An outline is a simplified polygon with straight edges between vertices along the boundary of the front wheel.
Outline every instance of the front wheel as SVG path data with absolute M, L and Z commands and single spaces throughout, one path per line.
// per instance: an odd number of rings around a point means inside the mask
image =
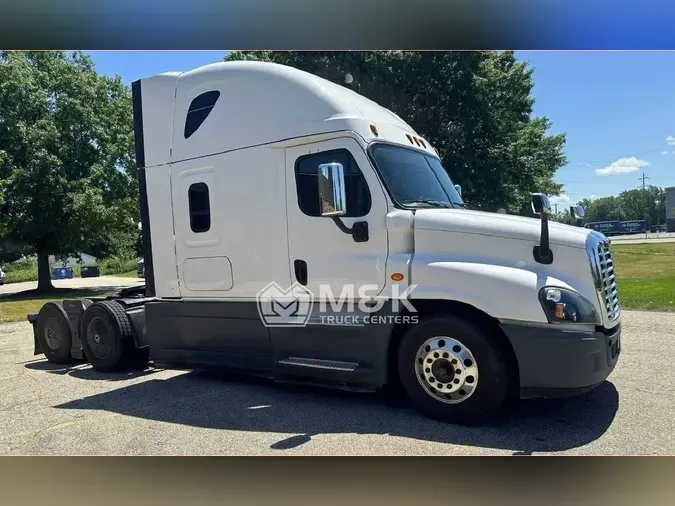
M 454 316 L 428 318 L 410 328 L 404 336 L 399 350 L 398 363 L 398 373 L 405 392 L 419 410 L 431 418 L 447 422 L 469 425 L 479 424 L 496 414 L 506 403 L 509 397 L 510 380 L 507 354 L 498 336 L 491 336 L 482 326 Z

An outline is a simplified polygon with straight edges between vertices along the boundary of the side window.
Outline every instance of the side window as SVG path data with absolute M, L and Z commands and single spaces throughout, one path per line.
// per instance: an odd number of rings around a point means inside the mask
M 210 91 L 199 95 L 192 101 L 189 107 L 186 118 L 184 130 L 184 137 L 187 139 L 197 130 L 209 115 L 216 103 L 220 95 L 220 91 Z
M 200 233 L 208 231 L 211 223 L 210 216 L 210 203 L 208 186 L 204 183 L 194 183 L 189 188 L 188 192 L 190 223 L 192 231 L 196 233 Z
M 321 216 L 319 200 L 318 183 L 318 167 L 322 164 L 334 162 L 343 164 L 346 183 L 347 212 L 345 217 L 363 217 L 371 210 L 371 198 L 367 183 L 355 160 L 349 151 L 345 149 L 340 149 L 308 155 L 300 158 L 296 161 L 295 170 L 298 204 L 301 211 L 308 216 Z

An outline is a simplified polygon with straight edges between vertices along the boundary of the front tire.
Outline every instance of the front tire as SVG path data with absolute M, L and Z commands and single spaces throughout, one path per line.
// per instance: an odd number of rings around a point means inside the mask
M 483 423 L 502 409 L 509 399 L 510 381 L 507 352 L 497 336 L 491 336 L 484 326 L 453 316 L 429 318 L 410 328 L 403 337 L 398 356 L 398 372 L 404 390 L 418 409 L 428 417 L 446 422 L 468 425 Z

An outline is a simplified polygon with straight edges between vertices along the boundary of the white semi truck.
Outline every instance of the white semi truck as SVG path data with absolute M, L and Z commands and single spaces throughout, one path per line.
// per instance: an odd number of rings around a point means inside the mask
M 328 386 L 375 390 L 390 384 L 400 386 L 418 409 L 430 417 L 457 423 L 477 423 L 488 419 L 515 397 L 546 397 L 578 394 L 601 384 L 614 369 L 620 350 L 620 311 L 609 240 L 596 231 L 547 222 L 547 197 L 534 193 L 531 203 L 539 219 L 468 210 L 433 147 L 396 114 L 346 88 L 296 69 L 262 62 L 224 62 L 181 73 L 165 73 L 132 84 L 146 285 L 103 300 L 74 300 L 45 304 L 38 315 L 28 316 L 34 325 L 35 351 L 58 363 L 85 358 L 99 372 L 146 365 L 150 359 L 157 367 L 232 368 L 281 380 L 308 381 Z M 260 309 L 261 294 L 273 284 L 281 291 L 299 288 L 312 303 L 302 324 L 269 325 Z M 341 295 L 360 306 L 347 310 L 334 301 Z M 405 294 L 405 305 L 392 294 Z M 367 297 L 358 287 L 372 287 Z

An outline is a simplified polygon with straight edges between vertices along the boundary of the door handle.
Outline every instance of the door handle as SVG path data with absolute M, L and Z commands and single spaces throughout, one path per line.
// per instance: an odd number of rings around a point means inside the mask
M 297 282 L 303 285 L 306 285 L 308 276 L 307 267 L 307 263 L 303 260 L 297 258 L 294 262 L 295 275 Z

